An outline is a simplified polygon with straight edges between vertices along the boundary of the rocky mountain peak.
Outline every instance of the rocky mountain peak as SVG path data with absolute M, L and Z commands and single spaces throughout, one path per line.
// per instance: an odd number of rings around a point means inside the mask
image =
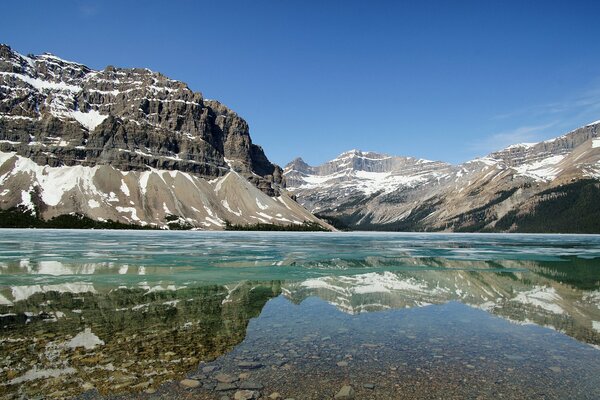
M 30 227 L 41 226 L 52 218 L 78 225 L 113 227 L 115 223 L 170 229 L 224 229 L 229 225 L 267 224 L 290 225 L 327 226 L 294 201 L 284 189 L 283 170 L 268 160 L 262 148 L 251 141 L 248 123 L 236 113 L 217 101 L 204 99 L 201 93 L 192 91 L 186 84 L 145 68 L 122 68 L 111 66 L 98 70 L 46 53 L 39 55 L 21 55 L 6 45 L 0 45 L 0 212 L 3 225 L 13 222 Z
M 269 162 L 261 147 L 252 143 L 247 123 L 233 111 L 216 101 L 204 100 L 201 93 L 192 91 L 185 83 L 170 79 L 159 73 L 145 68 L 121 68 L 109 66 L 102 70 L 94 70 L 84 65 L 47 53 L 37 56 L 23 56 L 6 45 L 0 45 L 0 123 L 0 151 L 11 152 L 30 158 L 40 165 L 95 165 L 110 164 L 122 170 L 145 170 L 149 167 L 188 172 L 211 179 L 226 174 L 234 164 L 237 171 L 246 177 L 267 194 L 276 195 L 283 183 L 281 169 Z

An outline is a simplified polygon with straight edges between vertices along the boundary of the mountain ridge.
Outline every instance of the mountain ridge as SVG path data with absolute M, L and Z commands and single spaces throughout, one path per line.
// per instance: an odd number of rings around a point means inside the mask
M 352 229 L 382 230 L 487 231 L 530 231 L 524 226 L 520 227 L 515 214 L 529 218 L 542 202 L 555 202 L 575 191 L 560 187 L 589 181 L 592 192 L 600 176 L 600 121 L 596 121 L 555 138 L 536 143 L 512 145 L 484 156 L 456 165 L 435 161 L 356 150 L 345 152 L 334 159 L 318 166 L 303 165 L 296 159 L 284 168 L 288 189 L 297 196 L 298 201 L 314 213 L 338 221 Z M 579 230 L 568 226 L 558 227 L 548 225 L 547 230 L 554 232 Z M 506 227 L 506 219 L 496 227 L 497 222 L 508 215 L 517 225 Z M 600 232 L 600 226 L 586 226 L 584 232 Z M 594 207 L 586 206 L 580 213 L 592 212 L 589 216 L 596 216 Z

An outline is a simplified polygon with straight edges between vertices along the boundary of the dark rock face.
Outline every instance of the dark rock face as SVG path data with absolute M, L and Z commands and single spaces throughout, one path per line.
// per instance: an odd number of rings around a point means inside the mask
M 100 71 L 47 54 L 36 56 L 23 56 L 13 51 L 9 46 L 0 45 L 0 151 L 13 151 L 42 165 L 60 166 L 109 164 L 121 170 L 144 170 L 148 167 L 192 173 L 207 178 L 222 176 L 233 168 L 269 195 L 278 195 L 278 188 L 283 184 L 282 169 L 268 161 L 261 147 L 252 143 L 247 123 L 235 113 L 217 101 L 203 99 L 201 93 L 191 91 L 187 85 L 146 69 L 128 69 L 109 66 Z

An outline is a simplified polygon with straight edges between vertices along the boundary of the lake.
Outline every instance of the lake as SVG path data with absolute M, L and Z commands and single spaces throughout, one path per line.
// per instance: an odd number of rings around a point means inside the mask
M 236 395 L 306 399 L 333 398 L 344 387 L 358 399 L 457 398 L 560 398 L 600 399 L 600 235 L 586 235 L 222 232 L 98 231 L 69 230 L 0 230 L 0 398 L 115 398 L 232 398 Z

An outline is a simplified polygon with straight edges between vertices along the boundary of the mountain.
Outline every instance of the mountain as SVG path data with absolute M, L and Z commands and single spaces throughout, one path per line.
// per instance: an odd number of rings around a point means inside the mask
M 314 167 L 297 158 L 285 167 L 284 174 L 290 191 L 296 195 L 299 202 L 313 212 L 339 225 L 362 230 L 429 231 L 565 232 L 600 233 L 600 120 L 553 139 L 538 143 L 517 144 L 460 165 L 452 165 L 441 162 L 352 150 L 322 165 Z
M 208 229 L 222 229 L 227 221 L 239 225 L 266 223 L 282 225 L 301 224 L 306 221 L 323 224 L 289 197 L 283 188 L 282 169 L 268 161 L 261 147 L 252 143 L 247 123 L 234 112 L 216 101 L 204 99 L 201 93 L 193 92 L 185 83 L 170 79 L 159 73 L 140 68 L 128 69 L 109 66 L 102 70 L 93 70 L 81 64 L 64 60 L 51 54 L 23 56 L 5 45 L 0 45 L 0 209 L 25 211 L 45 220 L 64 215 L 85 216 L 95 221 L 116 221 L 122 223 L 160 227 L 181 226 Z

